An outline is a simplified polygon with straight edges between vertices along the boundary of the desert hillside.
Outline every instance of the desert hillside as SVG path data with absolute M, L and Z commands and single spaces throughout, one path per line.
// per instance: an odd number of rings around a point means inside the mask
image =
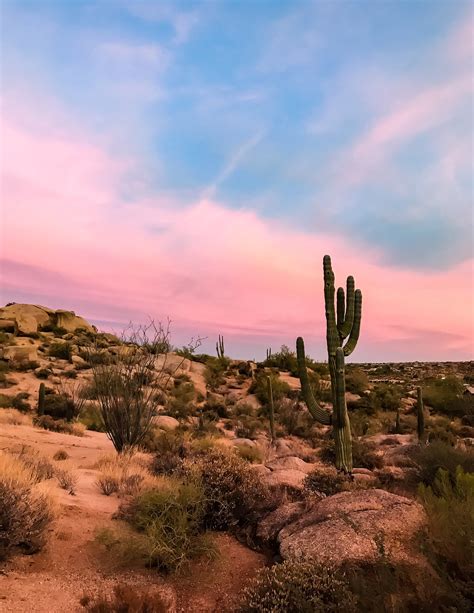
M 5 612 L 128 611 L 281 611 L 266 600 L 273 585 L 293 579 L 299 587 L 300 609 L 288 603 L 287 611 L 359 610 L 368 611 L 469 611 L 473 576 L 469 542 L 473 527 L 472 509 L 474 456 L 474 372 L 472 363 L 346 364 L 345 396 L 350 422 L 353 466 L 346 472 L 335 468 L 331 380 L 327 364 L 305 358 L 305 374 L 317 406 L 328 415 L 327 424 L 320 424 L 309 409 L 301 388 L 297 357 L 293 349 L 268 350 L 265 362 L 233 360 L 225 354 L 225 339 L 218 337 L 216 356 L 199 354 L 197 348 L 173 349 L 166 331 L 155 327 L 126 333 L 122 338 L 100 331 L 75 313 L 33 305 L 12 304 L 0 309 L 0 536 L 0 610 Z M 136 404 L 147 408 L 122 428 L 123 439 L 109 435 L 118 424 L 107 422 Z M 305 607 L 305 589 L 317 581 L 319 598 Z M 452 488 L 465 487 L 465 504 L 456 501 Z M 135 445 L 128 444 L 135 431 L 144 428 Z M 453 512 L 450 520 L 442 514 L 443 503 Z M 450 521 L 456 521 L 458 532 L 453 542 Z

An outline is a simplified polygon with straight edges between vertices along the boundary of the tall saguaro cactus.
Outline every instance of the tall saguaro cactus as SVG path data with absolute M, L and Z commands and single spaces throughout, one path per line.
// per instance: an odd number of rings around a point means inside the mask
M 225 356 L 224 347 L 224 337 L 220 335 L 219 336 L 218 342 L 216 342 L 216 349 L 217 355 L 220 360 L 224 360 Z
M 356 347 L 360 331 L 362 304 L 362 294 L 360 290 L 355 288 L 354 278 L 350 275 L 347 279 L 346 292 L 341 286 L 337 291 L 336 308 L 335 304 L 335 278 L 332 268 L 330 256 L 326 255 L 323 259 L 325 308 L 326 322 L 326 334 L 328 354 L 328 362 L 331 380 L 333 412 L 329 413 L 319 405 L 314 397 L 307 375 L 304 341 L 300 336 L 297 340 L 297 354 L 299 374 L 303 396 L 310 412 L 316 421 L 326 425 L 332 425 L 336 454 L 336 467 L 347 473 L 352 473 L 352 445 L 350 424 L 345 397 L 345 357 L 349 356 Z
M 38 400 L 38 405 L 37 409 L 38 415 L 42 415 L 44 414 L 45 406 L 45 391 L 46 393 L 45 384 L 41 383 L 39 387 Z
M 417 429 L 418 439 L 420 444 L 424 442 L 425 434 L 424 406 L 423 401 L 422 388 L 417 386 L 417 401 L 416 405 L 417 413 Z

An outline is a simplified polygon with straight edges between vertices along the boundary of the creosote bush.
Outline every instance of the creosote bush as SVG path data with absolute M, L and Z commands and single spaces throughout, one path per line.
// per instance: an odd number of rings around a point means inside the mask
M 417 465 L 418 475 L 420 482 L 431 487 L 436 479 L 439 469 L 442 469 L 448 473 L 452 482 L 455 480 L 456 472 L 458 466 L 468 473 L 474 473 L 474 453 L 471 451 L 463 451 L 441 441 L 436 441 L 429 445 L 417 448 L 413 452 L 413 459 Z
M 356 611 L 356 601 L 342 572 L 332 567 L 317 564 L 311 561 L 287 561 L 261 570 L 249 586 L 244 590 L 240 613 L 336 613 L 343 611 L 348 613 Z
M 349 488 L 350 483 L 348 477 L 342 474 L 330 466 L 326 469 L 318 468 L 309 473 L 305 478 L 304 482 L 304 486 L 306 490 L 312 493 L 322 494 L 326 496 L 330 496 Z
M 21 460 L 3 452 L 0 452 L 0 560 L 4 560 L 10 556 L 14 549 L 18 548 L 28 553 L 33 553 L 41 549 L 45 542 L 46 532 L 53 519 L 53 515 L 50 502 L 47 496 L 35 490 L 36 478 L 32 470 L 24 464 Z
M 211 529 L 223 530 L 234 526 L 253 523 L 266 510 L 272 508 L 273 503 L 268 489 L 264 486 L 256 472 L 251 468 L 247 462 L 239 457 L 234 453 L 216 449 L 212 449 L 191 459 L 186 459 L 183 463 L 183 474 L 188 480 L 201 482 L 205 493 L 205 507 L 204 524 Z

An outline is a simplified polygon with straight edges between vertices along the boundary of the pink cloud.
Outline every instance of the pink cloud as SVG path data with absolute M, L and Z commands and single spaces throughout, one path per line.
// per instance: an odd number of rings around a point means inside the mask
M 32 301 L 55 300 L 61 304 L 93 320 L 125 322 L 130 318 L 143 320 L 148 314 L 160 319 L 170 315 L 180 329 L 212 336 L 222 331 L 228 338 L 229 349 L 245 341 L 249 347 L 266 347 L 269 339 L 275 348 L 281 342 L 293 342 L 298 333 L 318 342 L 317 351 L 322 358 L 324 334 L 321 261 L 324 252 L 332 254 L 338 283 L 344 283 L 345 275 L 353 273 L 364 294 L 364 315 L 362 337 L 354 359 L 373 357 L 391 359 L 391 346 L 398 357 L 402 345 L 407 347 L 406 355 L 418 360 L 449 355 L 453 359 L 470 357 L 472 350 L 472 262 L 466 262 L 448 271 L 429 274 L 383 267 L 376 251 L 362 251 L 335 236 L 291 230 L 278 222 L 265 220 L 252 210 L 232 210 L 213 200 L 198 200 L 187 204 L 158 197 L 123 203 L 119 196 L 127 165 L 110 157 L 98 145 L 78 138 L 50 137 L 22 128 L 11 118 L 2 123 L 2 258 L 8 261 L 2 269 L 5 302 L 27 294 Z

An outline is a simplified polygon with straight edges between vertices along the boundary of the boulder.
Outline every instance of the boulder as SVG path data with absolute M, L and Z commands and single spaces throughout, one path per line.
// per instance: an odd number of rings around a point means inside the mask
M 256 443 L 252 440 L 247 438 L 236 438 L 231 440 L 231 442 L 234 446 L 238 446 L 245 445 L 252 447 L 256 447 Z
M 309 557 L 318 561 L 339 564 L 349 561 L 376 562 L 382 555 L 389 561 L 409 561 L 411 557 L 417 555 L 416 538 L 425 525 L 426 519 L 422 506 L 410 499 L 392 494 L 380 489 L 371 489 L 340 493 L 316 502 L 312 508 L 304 512 L 299 518 L 285 526 L 278 534 L 281 555 L 285 559 L 299 559 Z
M 5 330 L 14 331 L 15 327 L 15 321 L 12 319 L 0 319 L 0 330 Z
M 256 411 L 260 409 L 261 408 L 261 404 L 257 397 L 252 394 L 250 394 L 243 397 L 237 402 L 235 406 L 237 407 L 241 405 L 246 405 L 250 407 L 251 409 Z
M 286 456 L 277 458 L 266 464 L 268 468 L 273 471 L 278 470 L 295 470 L 300 471 L 306 474 L 310 473 L 315 467 L 315 465 L 307 462 L 295 456 Z
M 83 367 L 88 364 L 87 363 L 81 356 L 77 355 L 72 355 L 71 357 L 71 361 L 74 366 L 78 366 L 79 368 Z
M 289 469 L 283 469 L 273 471 L 265 477 L 264 482 L 272 488 L 279 489 L 291 489 L 300 491 L 303 490 L 303 482 L 307 474 L 299 470 Z
M 301 501 L 299 502 L 291 502 L 281 505 L 274 511 L 269 514 L 259 523 L 256 534 L 261 541 L 266 544 L 275 540 L 278 534 L 285 526 L 301 517 L 307 506 L 307 501 Z
M 78 329 L 84 329 L 90 332 L 94 332 L 96 331 L 94 327 L 82 317 L 78 316 L 72 311 L 61 310 L 57 310 L 53 316 L 53 319 L 56 319 L 55 324 L 59 327 L 63 328 L 69 332 L 74 332 Z
M 22 362 L 23 361 L 36 361 L 38 356 L 37 355 L 37 350 L 36 346 L 32 345 L 14 345 L 12 346 L 8 346 L 3 348 L 1 357 L 5 360 Z
M 59 310 L 56 311 L 39 305 L 21 304 L 12 304 L 0 309 L 0 320 L 9 322 L 13 321 L 16 329 L 19 334 L 30 334 L 37 333 L 39 328 L 46 325 L 55 325 L 63 328 L 70 332 L 74 332 L 77 328 L 82 328 L 92 332 L 96 329 L 83 318 L 76 315 L 73 311 Z
M 170 431 L 175 430 L 179 425 L 179 421 L 173 417 L 164 415 L 161 415 L 154 418 L 153 423 L 154 425 L 163 430 Z
M 162 370 L 166 373 L 173 376 L 178 376 L 184 374 L 189 374 L 191 367 L 191 361 L 188 359 L 171 352 L 170 353 L 158 355 L 155 360 L 155 367 L 158 372 Z

